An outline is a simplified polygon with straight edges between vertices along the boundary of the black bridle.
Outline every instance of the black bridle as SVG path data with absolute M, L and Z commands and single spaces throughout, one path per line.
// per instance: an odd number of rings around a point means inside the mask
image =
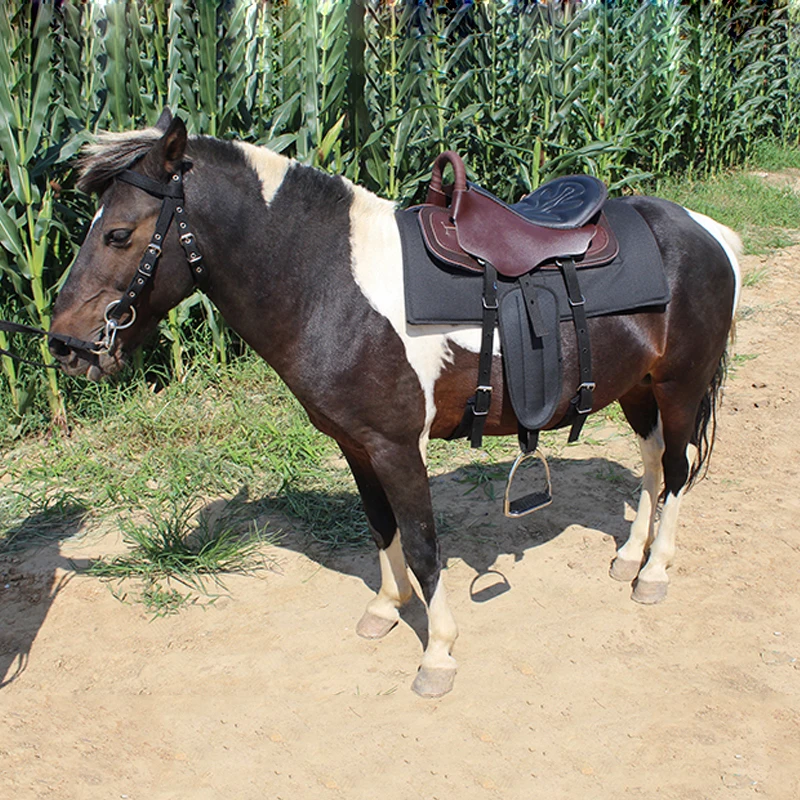
M 117 332 L 133 326 L 136 318 L 136 303 L 141 293 L 154 275 L 166 236 L 174 218 L 177 222 L 179 241 L 184 250 L 193 280 L 200 290 L 206 288 L 208 280 L 207 271 L 196 243 L 196 238 L 189 228 L 185 215 L 182 170 L 172 175 L 169 181 L 164 183 L 152 179 L 140 173 L 127 169 L 114 176 L 118 179 L 163 200 L 151 240 L 145 250 L 136 273 L 120 299 L 109 303 L 104 312 L 105 327 L 101 340 L 92 342 L 67 335 L 47 331 L 31 326 L 0 320 L 0 331 L 41 335 L 57 341 L 74 350 L 79 350 L 95 355 L 110 353 L 114 350 Z M 5 355 L 27 364 L 55 368 L 59 365 L 30 361 L 1 348 L 0 355 Z

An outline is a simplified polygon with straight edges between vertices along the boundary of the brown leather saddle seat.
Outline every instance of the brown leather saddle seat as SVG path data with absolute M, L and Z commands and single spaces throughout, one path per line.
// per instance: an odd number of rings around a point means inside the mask
M 491 263 L 501 275 L 516 278 L 538 267 L 555 267 L 558 259 L 573 258 L 577 266 L 595 266 L 611 262 L 618 252 L 618 243 L 602 211 L 608 193 L 605 185 L 593 176 L 579 175 L 553 179 L 513 205 L 507 205 L 486 190 L 467 181 L 463 160 L 453 151 L 445 151 L 434 163 L 426 204 L 419 209 L 419 222 L 427 247 L 436 257 L 449 264 L 472 271 L 483 271 L 483 262 Z M 454 183 L 448 186 L 442 184 L 443 169 L 448 163 L 453 167 Z

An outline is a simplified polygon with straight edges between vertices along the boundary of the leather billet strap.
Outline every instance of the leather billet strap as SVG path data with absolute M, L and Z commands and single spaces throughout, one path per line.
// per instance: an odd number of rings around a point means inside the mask
M 184 250 L 194 282 L 203 287 L 207 280 L 206 269 L 202 261 L 202 257 L 197 248 L 195 236 L 189 229 L 184 210 L 184 195 L 181 171 L 172 175 L 170 181 L 163 183 L 131 170 L 124 170 L 116 176 L 117 180 L 130 184 L 154 196 L 162 199 L 162 205 L 151 240 L 143 255 L 136 273 L 122 297 L 108 312 L 109 319 L 118 321 L 132 313 L 132 308 L 143 290 L 154 274 L 169 229 L 174 217 L 177 221 L 179 240 Z
M 575 327 L 580 382 L 575 396 L 570 403 L 574 418 L 568 439 L 570 443 L 577 440 L 585 420 L 592 409 L 595 384 L 592 380 L 592 370 L 590 341 L 587 318 L 585 310 L 585 299 L 581 291 L 573 258 L 556 261 L 562 272 Z
M 471 416 L 470 443 L 472 448 L 478 448 L 482 445 L 483 432 L 491 403 L 492 393 L 491 377 L 493 360 L 494 336 L 498 316 L 497 273 L 492 264 L 484 263 L 483 306 L 481 346 L 479 360 L 478 383 L 474 397 L 468 401 L 467 413 Z

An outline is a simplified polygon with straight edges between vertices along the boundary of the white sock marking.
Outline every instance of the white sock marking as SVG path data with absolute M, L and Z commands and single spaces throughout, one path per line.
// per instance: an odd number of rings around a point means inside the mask
M 402 550 L 400 533 L 398 529 L 389 548 L 379 550 L 379 560 L 381 572 L 381 587 L 376 597 L 371 600 L 367 607 L 367 612 L 383 619 L 395 621 L 399 618 L 398 609 L 411 598 L 413 591 L 408 575 L 405 561 Z
M 455 669 L 457 665 L 451 654 L 452 649 L 458 634 L 457 625 L 447 602 L 446 592 L 441 574 L 437 586 L 428 608 L 428 627 L 429 633 L 428 644 L 421 662 L 421 667 L 425 669 Z
M 641 493 L 637 513 L 631 527 L 629 538 L 616 554 L 623 561 L 641 562 L 646 548 L 653 538 L 655 519 L 663 477 L 662 459 L 664 446 L 660 415 L 657 427 L 646 439 L 638 438 L 644 469 Z

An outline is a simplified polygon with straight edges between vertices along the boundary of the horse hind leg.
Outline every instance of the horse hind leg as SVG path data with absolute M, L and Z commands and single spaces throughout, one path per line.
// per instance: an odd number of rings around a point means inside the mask
M 656 604 L 666 599 L 669 580 L 667 572 L 673 561 L 675 553 L 678 518 L 682 498 L 687 486 L 689 475 L 689 464 L 688 451 L 697 421 L 697 404 L 685 401 L 677 387 L 667 385 L 653 387 L 659 406 L 664 445 L 662 460 L 664 476 L 663 506 L 655 535 L 650 545 L 647 560 L 637 577 L 631 599 L 644 604 Z
M 628 539 L 618 550 L 610 568 L 610 576 L 616 580 L 629 583 L 636 579 L 645 561 L 645 555 L 654 538 L 656 513 L 663 480 L 662 458 L 664 453 L 663 437 L 660 422 L 647 437 L 637 436 L 644 468 L 641 492 L 636 515 L 631 526 Z
M 663 479 L 662 459 L 664 452 L 663 432 L 658 407 L 650 387 L 642 386 L 620 398 L 620 404 L 638 439 L 644 470 L 641 493 L 635 518 L 631 526 L 628 539 L 618 550 L 610 568 L 610 576 L 616 580 L 624 582 L 634 581 L 646 559 L 646 554 L 654 537 L 655 521 Z

